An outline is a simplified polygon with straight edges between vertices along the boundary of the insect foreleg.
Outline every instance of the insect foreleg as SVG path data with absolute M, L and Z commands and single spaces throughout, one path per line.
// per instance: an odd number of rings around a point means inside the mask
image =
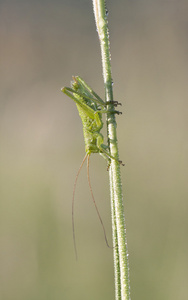
M 96 138 L 97 140 L 97 145 L 98 149 L 108 157 L 108 159 L 110 158 L 115 160 L 117 162 L 124 166 L 124 164 L 122 163 L 123 162 L 117 159 L 113 156 L 105 149 L 109 148 L 103 144 L 103 139 L 104 141 L 102 134 L 98 133 L 97 134 Z

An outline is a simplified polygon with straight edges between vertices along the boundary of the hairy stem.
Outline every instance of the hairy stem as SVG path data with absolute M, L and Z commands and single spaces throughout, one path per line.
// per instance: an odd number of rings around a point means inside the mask
M 120 164 L 116 160 L 112 159 L 109 173 L 110 181 L 111 204 L 112 218 L 112 232 L 113 236 L 114 258 L 115 286 L 115 292 L 116 300 L 130 300 L 129 272 L 128 255 L 126 235 L 125 222 L 123 203 L 122 189 L 120 169 Z M 103 76 L 105 89 L 106 101 L 113 101 L 113 93 L 111 71 L 109 39 L 109 34 L 107 20 L 107 14 L 105 2 L 104 0 L 93 0 L 93 5 L 96 24 L 100 42 L 101 50 L 102 62 Z M 107 120 L 108 138 L 111 155 L 118 160 L 118 150 L 116 128 L 117 127 L 116 123 L 115 114 L 111 113 L 107 113 Z M 113 104 L 109 104 L 109 109 L 113 109 Z

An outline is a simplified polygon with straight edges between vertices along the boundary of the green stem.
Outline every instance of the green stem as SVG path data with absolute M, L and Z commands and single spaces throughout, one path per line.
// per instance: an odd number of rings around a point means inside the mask
M 112 179 L 111 168 L 109 171 L 110 185 L 111 203 L 111 207 L 112 225 L 112 233 L 114 258 L 114 271 L 115 289 L 115 299 L 117 300 L 121 300 L 121 288 L 120 269 L 119 256 L 118 241 L 117 230 L 116 217 L 115 206 L 114 197 L 114 193 L 113 180 L 110 179 Z
M 114 261 L 115 283 L 115 292 L 116 300 L 130 300 L 129 272 L 128 255 L 126 235 L 123 202 L 121 179 L 120 170 L 120 164 L 113 159 L 112 159 L 109 173 L 110 181 L 111 200 L 112 222 L 113 247 L 114 251 Z M 93 0 L 93 5 L 96 24 L 100 42 L 102 62 L 103 76 L 105 89 L 106 101 L 113 101 L 113 93 L 111 71 L 110 55 L 109 44 L 109 35 L 107 21 L 106 5 L 104 0 Z M 111 113 L 107 113 L 107 122 L 108 138 L 111 155 L 118 159 L 118 151 L 115 114 Z M 114 107 L 110 107 L 111 110 Z

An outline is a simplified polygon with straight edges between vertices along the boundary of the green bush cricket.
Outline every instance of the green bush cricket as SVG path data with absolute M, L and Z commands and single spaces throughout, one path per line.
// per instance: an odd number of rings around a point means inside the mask
M 103 228 L 105 239 L 107 246 L 109 246 L 107 240 L 104 226 L 96 204 L 93 194 L 90 181 L 89 174 L 89 158 L 91 153 L 98 153 L 104 157 L 108 162 L 108 167 L 112 159 L 123 165 L 121 161 L 118 160 L 110 154 L 108 146 L 103 144 L 104 139 L 102 134 L 100 132 L 103 126 L 102 117 L 102 113 L 115 113 L 120 114 L 120 112 L 113 109 L 108 111 L 106 107 L 108 104 L 112 104 L 116 107 L 119 103 L 116 101 L 108 102 L 104 102 L 86 83 L 80 76 L 74 76 L 71 84 L 72 88 L 66 87 L 60 89 L 75 102 L 80 116 L 82 121 L 84 138 L 85 144 L 85 150 L 86 154 L 77 173 L 74 185 L 72 205 L 72 218 L 73 234 L 74 244 L 76 256 L 77 256 L 76 246 L 75 241 L 74 218 L 74 198 L 77 180 L 81 169 L 87 157 L 87 174 L 89 186 L 93 201 L 100 221 Z

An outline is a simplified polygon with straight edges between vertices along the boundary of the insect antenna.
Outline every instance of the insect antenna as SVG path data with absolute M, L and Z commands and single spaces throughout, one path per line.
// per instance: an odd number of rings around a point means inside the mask
M 76 245 L 75 232 L 74 217 L 74 208 L 75 196 L 75 192 L 78 178 L 81 170 L 86 159 L 88 155 L 87 153 L 84 157 L 84 158 L 78 170 L 75 180 L 73 189 L 72 204 L 72 224 L 73 236 L 74 246 L 76 258 L 77 261 L 77 249 Z
M 91 185 L 89 173 L 89 161 L 90 155 L 88 155 L 87 158 L 87 174 L 88 182 L 92 198 L 97 214 L 103 229 L 105 240 L 106 244 L 110 249 L 111 247 L 109 245 L 106 234 L 105 228 L 101 217 L 96 203 L 94 197 Z

